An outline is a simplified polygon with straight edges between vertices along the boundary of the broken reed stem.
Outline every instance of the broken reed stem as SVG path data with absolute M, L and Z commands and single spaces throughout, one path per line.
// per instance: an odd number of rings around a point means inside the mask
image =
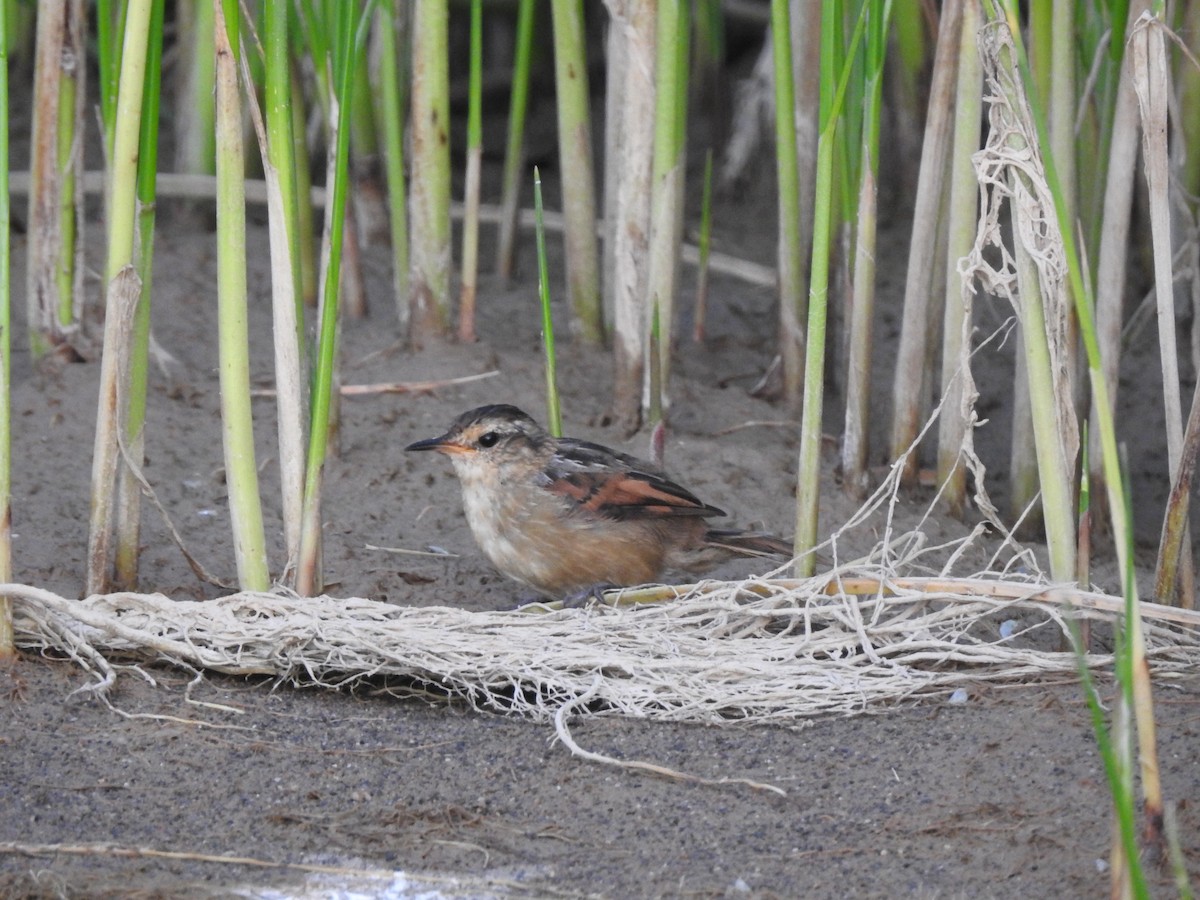
M 1160 361 L 1162 371 L 1169 480 L 1174 484 L 1180 476 L 1183 438 L 1183 420 L 1175 323 L 1175 303 L 1171 229 L 1170 168 L 1167 141 L 1167 107 L 1170 93 L 1162 22 L 1147 15 L 1138 20 L 1131 35 L 1129 49 L 1132 76 L 1141 116 L 1142 149 L 1150 214 Z M 1191 551 L 1180 555 L 1178 570 L 1179 584 L 1159 585 L 1169 593 L 1158 595 L 1161 601 L 1177 595 L 1190 605 L 1195 588 Z M 1184 528 L 1184 535 L 1179 541 L 1180 547 L 1191 547 L 1187 536 L 1186 511 L 1187 497 L 1172 493 L 1172 499 L 1185 503 L 1183 514 L 1174 519 L 1174 526 Z
M 982 19 L 979 3 L 971 0 L 964 5 L 960 40 L 949 192 L 941 385 L 946 413 L 938 418 L 938 482 L 942 487 L 944 502 L 951 515 L 961 519 L 966 509 L 966 468 L 961 458 L 968 418 L 962 413 L 963 385 L 960 369 L 964 364 L 963 351 L 971 328 L 969 296 L 973 291 L 958 271 L 958 262 L 969 254 L 974 241 L 979 189 L 971 156 L 980 147 L 982 100 L 982 72 L 976 38 Z
M 458 339 L 469 344 L 476 340 L 475 315 L 478 280 L 479 217 L 482 157 L 481 96 L 482 68 L 482 0 L 471 0 L 470 15 L 470 46 L 466 164 L 463 207 L 461 281 L 459 307 Z
M 156 183 L 164 8 L 164 0 L 152 0 L 147 42 L 146 77 L 143 94 L 137 169 L 137 237 L 139 241 L 137 263 L 141 286 L 130 339 L 127 366 L 120 382 L 124 397 L 121 426 L 127 465 L 119 465 L 115 517 L 116 545 L 114 561 L 114 581 L 119 588 L 132 589 L 137 587 L 140 543 L 140 519 L 142 486 L 129 470 L 129 463 L 139 470 L 144 466 L 144 429 L 146 409 L 156 202 Z
M 652 142 L 656 84 L 653 78 L 656 19 L 654 0 L 605 1 L 612 20 L 608 32 L 608 57 L 606 94 L 605 205 L 605 273 L 606 307 L 612 308 L 612 355 L 614 371 L 612 410 L 615 427 L 632 434 L 641 423 L 641 403 L 650 315 L 646 308 L 647 262 L 653 150 Z
M 104 273 L 106 320 L 103 345 L 97 427 L 94 442 L 89 529 L 89 544 L 86 587 L 88 594 L 106 591 L 110 582 L 110 558 L 115 520 L 114 499 L 117 477 L 119 435 L 125 430 L 121 418 L 130 398 L 119 395 L 118 383 L 129 365 L 130 335 L 142 286 L 133 268 L 138 192 L 138 149 L 141 137 L 152 0 L 131 0 L 127 7 L 122 42 L 118 97 L 114 120 L 113 147 L 108 180 L 108 247 Z
M 109 571 L 113 531 L 115 487 L 119 462 L 119 434 L 122 428 L 120 411 L 122 398 L 119 385 L 141 290 L 140 281 L 132 264 L 121 269 L 107 284 L 103 351 L 99 376 L 99 395 L 92 464 L 86 585 L 85 592 L 89 595 L 107 592 L 110 584 Z
M 82 4 L 62 1 L 43 5 L 38 14 L 33 93 L 31 156 L 31 188 L 29 193 L 26 298 L 28 337 L 33 358 L 39 359 L 64 341 L 73 316 L 64 323 L 61 318 L 62 309 L 71 309 L 72 296 L 62 297 L 63 280 L 60 276 L 60 267 L 73 258 L 66 253 L 67 236 L 75 230 L 63 218 L 73 216 L 74 204 L 66 197 L 65 171 L 60 166 L 63 153 L 59 130 L 69 123 L 73 133 L 74 101 L 68 110 L 62 108 L 71 95 L 79 94 L 65 86 L 72 76 L 64 67 L 72 58 L 70 33 L 75 30 L 73 15 Z M 70 161 L 73 155 L 68 151 L 65 158 Z
M 495 268 L 496 274 L 507 281 L 513 277 L 521 186 L 523 182 L 525 121 L 528 104 L 531 53 L 534 22 L 535 0 L 520 0 L 517 14 L 512 81 L 505 156 L 501 181 L 501 209 Z
M 242 115 L 236 47 L 240 37 L 237 0 L 214 0 L 216 63 L 216 140 L 218 267 L 218 355 L 223 446 L 230 517 L 239 584 L 245 589 L 266 589 L 270 584 L 255 455 L 250 389 L 247 309 L 246 240 Z

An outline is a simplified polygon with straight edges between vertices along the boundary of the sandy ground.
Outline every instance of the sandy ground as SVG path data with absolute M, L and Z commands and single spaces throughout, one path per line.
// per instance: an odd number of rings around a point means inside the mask
M 620 758 L 647 760 L 707 778 L 743 777 L 784 787 L 786 798 L 735 785 L 700 785 L 606 767 L 572 757 L 546 726 L 475 712 L 437 697 L 400 699 L 368 688 L 335 692 L 215 675 L 158 666 L 125 670 L 106 704 L 75 692 L 88 678 L 71 662 L 26 653 L 1 677 L 0 896 L 495 896 L 504 895 L 870 897 L 1100 896 L 1107 891 L 1109 800 L 1081 693 L 1074 682 L 976 686 L 961 705 L 942 699 L 779 727 L 687 726 L 610 718 L 580 719 L 573 732 L 582 746 Z M 380 395 L 343 402 L 341 455 L 329 463 L 324 512 L 329 593 L 488 610 L 513 605 L 522 592 L 492 569 L 470 542 L 449 465 L 437 458 L 405 458 L 403 445 L 441 432 L 457 412 L 485 402 L 513 402 L 542 417 L 540 344 L 531 239 L 512 290 L 484 278 L 478 344 L 409 352 L 399 345 L 384 250 L 366 253 L 371 318 L 346 323 L 342 352 L 346 383 L 445 379 L 497 370 L 495 377 L 419 395 Z M 746 394 L 769 360 L 774 320 L 771 292 L 719 277 L 714 284 L 707 345 L 679 344 L 667 467 L 703 499 L 730 512 L 732 521 L 789 533 L 797 436 L 775 408 Z M 156 247 L 155 333 L 178 364 L 151 384 L 146 473 L 193 553 L 214 573 L 234 577 L 217 416 L 213 234 L 173 219 L 168 208 Z M 74 597 L 82 590 L 98 365 L 92 362 L 36 373 L 20 349 L 14 364 L 14 544 L 17 578 Z M 1199 684 L 1159 688 L 1159 749 L 1167 797 L 1178 804 L 1180 828 L 1196 877 L 1200 858 Z M 562 341 L 560 369 L 568 432 L 644 455 L 645 436 L 629 439 L 603 424 L 611 378 L 606 355 Z M 1154 419 L 1154 365 L 1142 365 L 1149 336 L 1135 346 L 1123 402 L 1141 417 L 1123 416 L 1149 533 L 1164 489 Z M 886 429 L 908 224 L 895 214 L 884 218 L 891 265 L 881 265 L 875 437 Z M 720 250 L 770 263 L 771 189 L 758 183 L 721 200 L 716 215 Z M 194 577 L 153 511 L 146 509 L 142 587 L 193 600 L 221 594 Z M 266 233 L 256 220 L 248 237 L 255 383 L 271 384 Z M 1006 466 L 1008 348 L 996 353 L 983 385 L 985 425 L 979 437 L 999 486 Z M 273 563 L 279 566 L 279 514 L 271 400 L 256 400 L 263 496 Z M 829 458 L 822 507 L 822 533 L 843 522 L 855 507 L 835 486 Z M 924 524 L 932 540 L 961 535 L 964 525 L 935 515 Z M 416 549 L 437 545 L 456 556 L 433 558 L 367 550 L 367 545 Z M 839 396 L 829 396 L 826 431 L 840 432 Z M 914 496 L 898 515 L 911 524 L 929 500 Z M 1172 893 L 1164 870 L 1150 868 L 1156 895 Z M 22 285 L 23 244 L 17 242 L 15 284 Z M 879 537 L 868 532 L 854 551 L 863 552 Z M 561 272 L 557 241 L 551 241 L 552 267 Z

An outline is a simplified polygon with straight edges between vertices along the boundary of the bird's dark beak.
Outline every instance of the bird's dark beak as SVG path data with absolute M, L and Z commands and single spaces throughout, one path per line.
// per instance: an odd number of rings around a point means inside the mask
M 411 451 L 424 451 L 431 450 L 449 454 L 466 452 L 467 448 L 449 439 L 448 435 L 443 435 L 438 437 L 417 441 L 404 448 L 406 452 Z

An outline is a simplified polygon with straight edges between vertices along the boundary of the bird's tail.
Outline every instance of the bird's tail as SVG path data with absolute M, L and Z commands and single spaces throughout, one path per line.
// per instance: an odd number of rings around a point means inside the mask
M 782 559 L 791 559 L 794 555 L 793 544 L 789 541 L 784 541 L 771 534 L 764 532 L 752 532 L 733 530 L 718 530 L 712 529 L 705 534 L 705 543 L 728 551 L 736 555 L 754 557 L 766 557 Z

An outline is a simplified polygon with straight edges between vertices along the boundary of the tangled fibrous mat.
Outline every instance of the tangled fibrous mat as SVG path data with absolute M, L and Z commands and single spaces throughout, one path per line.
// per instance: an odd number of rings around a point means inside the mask
M 658 602 L 631 605 L 610 593 L 614 603 L 561 611 L 540 607 L 482 613 L 447 607 L 403 607 L 367 599 L 243 592 L 211 601 L 174 600 L 160 594 L 114 593 L 74 601 L 34 587 L 0 584 L 0 592 L 12 597 L 18 646 L 68 655 L 93 675 L 87 689 L 104 692 L 116 676 L 110 656 L 236 674 L 273 676 L 284 682 L 343 686 L 369 679 L 440 691 L 480 709 L 520 714 L 542 722 L 581 711 L 683 722 L 790 722 L 820 714 L 867 712 L 914 696 L 949 695 L 959 687 L 990 681 L 1019 681 L 1078 670 L 1068 620 L 1093 622 L 1089 667 L 1110 667 L 1113 627 L 1124 609 L 1118 597 L 1013 580 L 897 578 L 851 567 L 812 579 L 701 583 L 685 589 L 658 589 Z M 1141 632 L 1156 681 L 1195 672 L 1200 661 L 1200 614 L 1142 602 Z

